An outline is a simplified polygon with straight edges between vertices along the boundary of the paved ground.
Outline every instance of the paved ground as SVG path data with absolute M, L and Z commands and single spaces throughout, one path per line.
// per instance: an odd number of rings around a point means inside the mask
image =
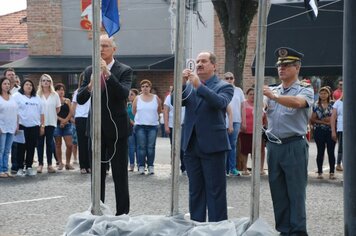
M 80 175 L 77 165 L 75 171 L 62 171 L 55 174 L 47 174 L 46 171 L 42 174 L 32 177 L 5 179 L 0 179 L 0 236 L 17 236 L 21 235 L 34 236 L 62 235 L 69 215 L 87 210 L 90 204 L 90 175 Z M 307 190 L 307 209 L 308 231 L 311 236 L 328 235 L 339 236 L 343 235 L 343 198 L 342 173 L 337 172 L 337 180 L 332 181 L 328 179 L 316 180 L 316 166 L 315 162 L 316 152 L 315 144 L 311 142 L 310 147 L 309 172 L 309 182 Z M 170 204 L 170 148 L 168 139 L 158 138 L 157 145 L 156 174 L 152 176 L 140 176 L 135 172 L 129 174 L 131 205 L 130 216 L 146 214 L 159 215 L 168 215 Z M 227 187 L 229 214 L 229 218 L 244 217 L 249 217 L 250 205 L 251 177 L 228 177 L 227 182 Z M 274 226 L 272 205 L 268 183 L 267 176 L 262 176 L 261 181 L 260 217 L 267 221 L 270 225 Z M 188 212 L 188 188 L 186 176 L 180 176 L 180 193 L 179 206 L 182 213 Z M 109 176 L 107 184 L 107 194 L 106 203 L 113 211 L 115 204 L 113 182 Z M 327 174 L 327 157 L 326 157 L 325 170 Z

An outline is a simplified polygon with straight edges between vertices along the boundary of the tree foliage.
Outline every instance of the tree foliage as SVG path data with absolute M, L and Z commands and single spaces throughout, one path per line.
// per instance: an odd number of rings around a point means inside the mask
M 237 86 L 242 86 L 244 64 L 246 56 L 247 43 L 248 35 L 252 21 L 257 12 L 258 6 L 257 0 L 212 0 L 213 5 L 218 17 L 224 37 L 225 45 L 225 70 L 234 73 L 235 77 L 235 82 Z

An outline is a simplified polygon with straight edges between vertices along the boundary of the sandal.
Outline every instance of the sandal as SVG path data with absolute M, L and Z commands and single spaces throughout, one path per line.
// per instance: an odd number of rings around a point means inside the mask
M 329 179 L 333 180 L 337 178 L 335 176 L 334 173 L 330 173 L 329 178 Z
M 0 173 L 0 178 L 7 178 L 8 177 L 7 173 Z
M 66 164 L 65 167 L 66 170 L 74 170 L 75 169 L 72 165 L 68 164 Z
M 61 170 L 63 170 L 64 165 L 62 164 L 64 163 L 59 163 L 58 168 L 56 169 Z
M 47 168 L 48 172 L 49 173 L 56 173 L 55 169 L 51 166 L 48 166 L 48 170 Z
M 8 176 L 6 177 L 13 178 L 14 176 L 10 174 L 12 173 L 4 173 Z
M 81 169 L 80 170 L 81 175 L 82 174 L 86 174 L 87 172 L 87 170 L 83 168 Z
M 38 165 L 37 172 L 38 173 L 42 173 L 43 166 L 41 164 L 39 167 Z

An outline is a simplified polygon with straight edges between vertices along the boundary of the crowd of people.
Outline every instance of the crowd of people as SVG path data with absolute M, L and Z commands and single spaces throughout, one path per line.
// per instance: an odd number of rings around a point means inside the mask
M 275 212 L 276 228 L 283 236 L 295 232 L 299 235 L 306 235 L 305 198 L 305 189 L 307 182 L 308 139 L 311 132 L 317 146 L 317 153 L 316 162 L 318 167 L 317 178 L 323 179 L 323 160 L 326 146 L 329 159 L 329 179 L 335 180 L 335 170 L 342 171 L 342 80 L 338 81 L 339 88 L 334 92 L 327 86 L 319 88 L 315 97 L 310 81 L 298 81 L 298 75 L 303 54 L 289 48 L 280 48 L 275 51 L 278 58 L 277 66 L 282 84 L 274 88 L 266 86 L 264 89 L 265 105 L 262 123 L 264 131 L 261 149 L 261 166 L 259 170 L 261 175 L 267 174 L 264 168 L 265 150 L 267 146 L 269 180 Z M 182 135 L 182 150 L 181 155 L 182 173 L 188 172 L 191 220 L 205 221 L 207 212 L 209 221 L 218 221 L 226 218 L 225 205 L 226 182 L 221 173 L 227 176 L 250 175 L 247 165 L 247 156 L 252 153 L 252 148 L 254 97 L 254 87 L 248 88 L 245 96 L 242 90 L 234 85 L 234 75 L 230 72 L 225 73 L 220 80 L 232 85 L 233 90 L 224 90 L 224 84 L 219 84 L 214 76 L 215 60 L 214 54 L 202 53 L 198 55 L 198 76 L 188 70 L 183 71 L 183 81 L 190 81 L 183 84 Z M 165 132 L 171 136 L 173 127 L 173 107 L 172 90 L 164 101 L 164 118 Z M 224 125 L 226 137 L 218 135 L 219 123 Z M 334 152 L 336 139 L 339 143 L 338 158 L 336 163 Z M 216 115 L 223 112 L 226 120 L 222 122 Z M 298 191 L 288 191 L 289 185 L 293 186 Z M 152 109 L 157 121 L 159 111 Z M 207 181 L 204 176 L 209 176 L 213 181 Z M 133 161 L 130 168 L 133 172 Z M 205 86 L 209 88 L 209 92 L 205 90 Z M 282 201 L 286 202 L 282 205 L 278 205 Z M 132 119 L 133 126 L 136 120 Z M 214 138 L 219 139 L 214 143 Z M 204 139 L 209 136 L 209 140 Z M 224 139 L 228 137 L 228 142 Z
M 65 86 L 61 83 L 54 85 L 50 75 L 44 74 L 40 77 L 37 89 L 32 81 L 27 79 L 20 84 L 14 70 L 10 68 L 5 71 L 3 76 L 0 100 L 2 115 L 10 114 L 7 109 L 11 109 L 11 115 L 17 117 L 6 116 L 1 119 L 0 124 L 4 124 L 0 129 L 2 134 L 7 134 L 7 138 L 2 137 L 2 167 L 0 176 L 10 177 L 12 173 L 21 176 L 31 176 L 43 171 L 44 146 L 46 147 L 47 173 L 53 173 L 61 169 L 74 170 L 71 159 L 77 149 L 75 140 L 78 139 L 79 157 L 79 169 L 82 174 L 91 173 L 91 160 L 88 146 L 89 139 L 86 133 L 86 127 L 90 105 L 90 99 L 83 105 L 77 103 L 78 90 L 83 82 L 84 73 L 80 75 L 78 83 L 79 87 L 74 93 L 72 100 L 65 98 Z M 137 171 L 143 175 L 147 170 L 149 174 L 154 174 L 155 146 L 159 128 L 159 115 L 163 113 L 164 121 L 164 132 L 169 137 L 172 145 L 173 121 L 173 108 L 172 91 L 165 97 L 162 108 L 162 102 L 157 95 L 151 93 L 152 83 L 148 80 L 142 80 L 140 89 L 131 88 L 127 101 L 127 110 L 130 120 L 131 132 L 129 138 L 128 152 L 129 156 L 129 171 L 133 172 L 137 165 Z M 315 142 L 317 146 L 317 155 L 316 160 L 318 168 L 317 179 L 323 179 L 323 167 L 324 155 L 326 146 L 329 162 L 329 179 L 335 179 L 335 170 L 342 171 L 342 80 L 338 80 L 338 89 L 333 92 L 329 86 L 321 87 L 312 109 L 310 124 Z M 230 71 L 223 75 L 222 79 L 234 86 L 234 93 L 233 97 L 226 111 L 226 123 L 231 149 L 226 156 L 226 176 L 250 175 L 247 158 L 252 152 L 252 141 L 254 94 L 254 87 L 248 88 L 245 95 L 242 90 L 234 85 L 235 77 Z M 260 175 L 266 174 L 264 167 L 266 136 L 262 139 Z M 187 172 L 183 161 L 184 153 L 182 149 L 180 154 L 182 174 Z M 38 163 L 37 170 L 32 169 L 35 153 L 37 148 Z M 63 138 L 66 148 L 64 165 L 62 159 L 62 144 Z M 182 107 L 181 125 L 184 129 L 185 107 Z M 334 153 L 337 140 L 338 144 L 337 160 Z M 264 113 L 263 118 L 263 126 L 267 127 L 267 121 Z M 11 172 L 9 170 L 8 162 L 11 152 Z M 28 142 L 22 142 L 18 140 L 21 136 Z M 51 164 L 54 157 L 56 168 Z M 28 107 L 30 103 L 34 107 Z
M 325 147 L 329 157 L 329 179 L 335 179 L 335 171 L 342 171 L 342 157 L 343 107 L 342 80 L 338 81 L 339 87 L 334 93 L 329 86 L 318 88 L 318 96 L 314 96 L 313 89 L 307 82 L 297 80 L 303 54 L 289 48 L 278 48 L 275 53 L 278 59 L 277 68 L 282 84 L 275 87 L 264 86 L 264 109 L 263 122 L 264 132 L 261 150 L 262 162 L 259 170 L 262 176 L 266 174 L 264 168 L 265 150 L 267 146 L 268 166 L 268 175 L 275 212 L 276 228 L 283 234 L 297 232 L 307 236 L 305 225 L 305 193 L 307 170 L 308 148 L 306 137 L 308 125 L 312 127 L 313 135 L 317 148 L 317 178 L 322 180 Z M 187 69 L 183 70 L 183 89 L 181 127 L 182 132 L 180 157 L 182 174 L 188 174 L 189 184 L 189 207 L 192 220 L 205 221 L 208 213 L 209 221 L 219 221 L 227 218 L 226 200 L 226 176 L 250 175 L 247 165 L 248 154 L 252 153 L 254 94 L 254 87 L 248 88 L 245 96 L 241 89 L 235 86 L 235 76 L 230 72 L 225 73 L 221 79 L 216 76 L 216 56 L 208 52 L 201 52 L 197 58 L 197 73 Z M 90 66 L 79 76 L 78 89 L 74 92 L 72 100 L 65 97 L 66 91 L 65 85 L 61 83 L 54 84 L 53 80 L 49 74 L 41 75 L 37 88 L 32 80 L 26 79 L 19 84 L 14 69 L 8 68 L 0 78 L 0 178 L 12 177 L 11 171 L 19 176 L 32 176 L 43 172 L 45 146 L 47 161 L 47 173 L 53 173 L 65 169 L 74 170 L 71 160 L 72 155 L 76 156 L 75 146 L 79 148 L 79 169 L 81 174 L 91 173 L 91 140 L 90 113 L 93 84 L 92 79 L 92 69 Z M 135 172 L 135 164 L 140 175 L 153 175 L 155 171 L 154 167 L 157 136 L 160 124 L 160 113 L 163 113 L 164 131 L 172 140 L 174 113 L 172 88 L 163 101 L 152 91 L 152 82 L 145 79 L 140 82 L 140 89 L 131 88 L 132 78 L 132 69 L 112 58 L 117 46 L 111 37 L 102 36 L 100 41 L 102 54 L 101 65 L 102 114 L 101 167 L 101 201 L 105 200 L 105 180 L 110 163 L 114 180 L 117 209 L 116 215 L 129 213 L 128 171 Z M 64 164 L 62 160 L 62 139 L 66 147 Z M 36 147 L 38 159 L 37 169 L 33 168 Z M 337 161 L 333 152 L 338 141 L 338 150 Z M 290 184 L 297 191 L 288 191 Z M 11 152 L 11 170 L 8 165 Z M 54 157 L 56 168 L 52 163 Z M 276 202 L 286 202 L 281 205 Z
M 82 112 L 87 120 L 88 111 L 88 107 L 81 109 L 77 106 L 75 96 L 72 101 L 65 97 L 65 86 L 61 83 L 57 83 L 54 87 L 53 80 L 50 75 L 46 74 L 41 75 L 37 88 L 32 80 L 26 79 L 17 85 L 15 80 L 16 76 L 14 69 L 8 68 L 1 77 L 0 116 L 0 154 L 1 162 L 0 177 L 4 178 L 16 176 L 22 177 L 27 176 L 34 176 L 43 172 L 44 160 L 44 149 L 46 154 L 47 173 L 54 173 L 64 168 L 67 170 L 74 170 L 71 160 L 72 156 L 76 157 L 76 141 L 77 133 L 75 127 L 76 123 L 74 119 Z M 86 138 L 85 132 L 85 128 L 82 123 L 78 119 L 80 139 L 82 150 L 79 151 L 79 163 L 82 173 L 90 173 L 88 148 L 84 147 L 89 145 L 87 140 L 81 141 Z M 62 161 L 62 137 L 66 143 L 65 161 L 65 166 Z M 9 160 L 11 152 L 11 167 L 9 167 Z M 38 162 L 36 168 L 34 168 L 34 162 Z M 36 148 L 37 150 L 37 161 L 35 159 Z M 55 167 L 52 163 L 54 157 Z

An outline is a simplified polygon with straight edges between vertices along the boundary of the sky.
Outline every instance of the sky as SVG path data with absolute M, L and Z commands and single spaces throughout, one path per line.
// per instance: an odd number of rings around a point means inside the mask
M 27 1 L 25 0 L 0 0 L 0 15 L 4 15 L 10 13 L 18 11 L 25 9 L 26 9 L 27 3 Z

